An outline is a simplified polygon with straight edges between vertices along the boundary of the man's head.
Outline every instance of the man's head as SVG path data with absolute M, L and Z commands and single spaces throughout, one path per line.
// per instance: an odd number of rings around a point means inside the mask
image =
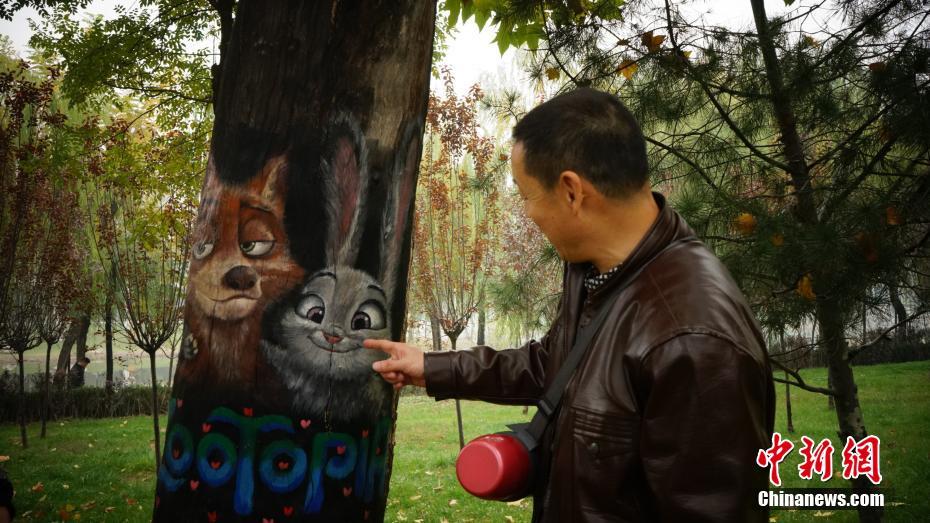
M 560 95 L 536 107 L 517 123 L 513 131 L 512 172 L 525 204 L 525 212 L 540 228 L 564 259 L 571 262 L 590 261 L 592 247 L 598 239 L 590 237 L 609 220 L 615 222 L 617 212 L 634 208 L 647 198 L 652 205 L 648 181 L 648 165 L 643 134 L 632 115 L 614 95 L 585 88 Z
M 82 367 L 87 367 L 90 362 L 90 358 L 85 357 L 78 359 L 78 364 Z
M 581 88 L 558 96 L 534 108 L 519 121 L 513 131 L 513 142 L 521 144 L 527 173 L 535 178 L 549 191 L 556 186 L 563 171 L 577 172 L 606 197 L 620 199 L 642 190 L 648 179 L 648 167 L 644 137 L 636 120 L 626 107 L 613 95 L 588 88 Z

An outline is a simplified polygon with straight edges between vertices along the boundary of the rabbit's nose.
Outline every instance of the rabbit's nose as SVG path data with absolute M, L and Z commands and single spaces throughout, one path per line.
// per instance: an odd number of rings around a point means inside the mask
M 342 336 L 337 336 L 324 333 L 324 339 L 331 344 L 335 344 L 342 340 Z

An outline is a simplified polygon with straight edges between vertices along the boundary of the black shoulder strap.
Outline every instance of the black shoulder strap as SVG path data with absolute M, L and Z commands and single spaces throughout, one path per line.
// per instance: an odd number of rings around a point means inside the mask
M 641 272 L 657 258 L 671 247 L 680 243 L 675 242 L 668 245 L 657 253 L 645 263 L 621 286 L 616 289 L 609 298 L 605 299 L 596 315 L 588 325 L 578 329 L 571 351 L 543 396 L 538 403 L 538 410 L 529 424 L 517 424 L 511 426 L 529 450 L 533 450 L 542 440 L 543 435 L 560 403 L 568 384 L 591 344 L 593 338 L 603 324 L 614 302 L 624 289 L 636 279 Z M 690 236 L 686 239 L 694 238 Z

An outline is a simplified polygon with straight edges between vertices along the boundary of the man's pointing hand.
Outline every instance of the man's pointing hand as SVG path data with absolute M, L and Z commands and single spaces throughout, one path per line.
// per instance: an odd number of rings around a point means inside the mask
M 374 362 L 372 367 L 376 372 L 380 373 L 383 379 L 393 385 L 395 389 L 399 389 L 406 385 L 425 387 L 424 370 L 424 352 L 416 347 L 402 343 L 379 339 L 367 339 L 362 343 L 366 349 L 379 350 L 389 355 L 389 359 Z

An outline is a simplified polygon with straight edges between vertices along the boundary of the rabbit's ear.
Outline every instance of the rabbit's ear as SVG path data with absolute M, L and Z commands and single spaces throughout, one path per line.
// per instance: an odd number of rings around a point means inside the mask
M 358 253 L 364 217 L 368 187 L 367 152 L 363 135 L 356 120 L 348 113 L 339 113 L 332 121 L 326 131 L 323 142 L 323 153 L 321 161 L 321 170 L 328 221 L 328 232 L 326 257 L 328 265 L 353 265 Z
M 389 306 L 394 301 L 400 261 L 405 238 L 412 232 L 408 230 L 412 214 L 412 206 L 415 196 L 417 172 L 419 161 L 421 133 L 420 127 L 410 123 L 404 133 L 396 153 L 392 175 L 388 189 L 382 224 L 381 265 L 381 281 L 388 297 Z

